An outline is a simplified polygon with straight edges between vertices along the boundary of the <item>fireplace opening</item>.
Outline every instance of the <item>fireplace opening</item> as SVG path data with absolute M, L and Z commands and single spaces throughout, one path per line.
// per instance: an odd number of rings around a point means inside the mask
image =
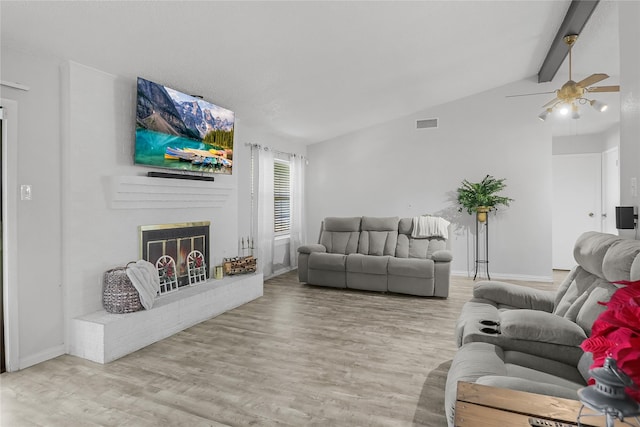
M 205 265 L 209 267 L 210 247 L 210 221 L 204 221 L 196 222 L 139 226 L 140 238 L 140 258 L 146 260 L 155 265 L 160 258 L 165 255 L 171 256 L 175 262 L 178 283 L 178 287 L 189 285 L 188 267 L 187 258 L 192 251 L 197 250 L 203 254 Z M 209 272 L 207 268 L 206 277 L 209 278 Z

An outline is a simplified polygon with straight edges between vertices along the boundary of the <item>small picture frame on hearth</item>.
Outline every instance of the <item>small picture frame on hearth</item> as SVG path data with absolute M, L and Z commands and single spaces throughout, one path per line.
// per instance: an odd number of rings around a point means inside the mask
M 163 255 L 158 260 L 155 266 L 158 273 L 159 281 L 160 284 L 158 294 L 161 295 L 178 290 L 178 284 L 175 260 L 170 255 Z
M 197 250 L 193 250 L 188 254 L 187 261 L 189 283 L 190 287 L 207 281 L 207 276 L 206 278 L 207 269 L 206 262 L 205 262 L 203 254 Z

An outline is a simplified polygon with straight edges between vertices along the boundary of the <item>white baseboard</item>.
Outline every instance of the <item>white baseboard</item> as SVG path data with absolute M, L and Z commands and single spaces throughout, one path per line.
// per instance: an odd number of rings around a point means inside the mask
M 536 282 L 553 283 L 553 277 L 551 276 L 518 275 L 517 274 L 499 273 L 490 272 L 491 278 L 493 280 L 503 280 L 526 281 Z M 450 275 L 454 276 L 473 278 L 473 272 L 463 271 L 452 271 Z M 479 272 L 477 280 L 486 280 L 486 273 Z
M 54 358 L 62 355 L 66 353 L 64 344 L 60 344 L 62 345 L 55 346 L 33 355 L 28 356 L 23 358 L 20 358 L 19 363 L 18 370 L 24 369 L 37 364 Z

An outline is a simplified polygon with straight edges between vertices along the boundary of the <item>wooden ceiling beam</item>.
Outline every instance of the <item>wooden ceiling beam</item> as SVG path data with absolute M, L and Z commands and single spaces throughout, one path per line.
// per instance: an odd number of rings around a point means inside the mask
M 552 43 L 545 59 L 538 73 L 538 83 L 548 82 L 552 80 L 556 74 L 568 53 L 569 47 L 564 43 L 563 38 L 567 35 L 575 34 L 579 35 L 598 4 L 600 0 L 572 0 L 564 19 Z

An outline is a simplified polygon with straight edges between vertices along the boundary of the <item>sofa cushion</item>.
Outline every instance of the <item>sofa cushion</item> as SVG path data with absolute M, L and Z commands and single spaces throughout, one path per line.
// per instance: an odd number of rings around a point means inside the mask
M 309 269 L 319 270 L 340 271 L 344 272 L 346 269 L 346 256 L 341 254 L 328 253 L 318 252 L 314 252 L 309 255 L 309 259 L 308 263 Z
M 386 275 L 389 258 L 388 256 L 377 256 L 357 254 L 351 254 L 347 256 L 346 265 L 346 271 L 352 273 L 363 273 L 381 275 Z
M 342 232 L 347 232 L 360 231 L 361 217 L 326 217 L 323 222 L 323 230 L 329 231 Z
M 634 260 L 631 267 L 630 274 L 630 280 L 632 281 L 636 281 L 640 280 L 640 255 L 638 255 Z
M 397 258 L 390 258 L 388 265 L 388 274 L 391 275 L 420 278 L 432 279 L 434 276 L 434 261 L 427 259 Z
M 399 234 L 398 239 L 395 256 L 401 258 L 411 258 L 430 259 L 435 252 L 446 249 L 446 242 L 440 238 L 416 239 L 404 234 Z
M 595 287 L 589 294 L 588 297 L 578 313 L 575 321 L 586 333 L 589 337 L 593 324 L 597 318 L 606 308 L 606 306 L 602 305 L 603 302 L 608 302 L 613 294 L 617 290 L 617 286 L 604 282 Z
M 473 292 L 473 297 L 492 301 L 497 304 L 526 309 L 542 310 L 548 312 L 553 311 L 553 300 L 554 294 L 550 291 L 543 291 L 525 286 L 492 280 L 478 282 L 474 285 Z
M 358 242 L 360 234 L 360 227 L 361 217 L 327 217 L 324 221 L 319 243 L 326 247 L 327 252 L 339 254 L 348 254 L 357 252 Z
M 623 239 L 614 243 L 605 254 L 602 267 L 604 276 L 609 282 L 613 282 L 625 280 L 630 280 L 632 266 L 634 261 L 640 253 L 640 241 Z
M 582 308 L 583 305 L 587 299 L 589 295 L 586 291 L 584 294 L 579 295 L 577 299 L 571 304 L 565 313 L 563 317 L 573 322 L 575 322 L 579 312 Z
M 569 310 L 572 305 L 578 300 L 580 296 L 594 286 L 598 281 L 602 282 L 603 279 L 600 279 L 582 268 L 578 268 L 573 280 L 555 306 L 553 313 L 563 317 Z M 579 302 L 577 304 L 581 304 L 585 301 Z
M 379 256 L 386 255 L 393 256 L 395 253 L 398 235 L 398 217 L 379 218 L 373 217 L 362 217 L 361 229 L 358 246 L 358 253 L 366 255 L 375 255 Z
M 465 345 L 458 350 L 454 357 L 447 376 L 445 391 L 445 409 L 449 425 L 453 427 L 457 387 L 459 381 L 473 382 L 481 384 L 564 397 L 573 399 L 577 399 L 576 390 L 587 384 L 582 379 L 576 368 L 569 365 L 526 353 L 514 351 L 506 351 L 498 346 L 481 342 L 472 342 Z
M 574 247 L 574 258 L 581 267 L 590 273 L 604 279 L 605 277 L 602 269 L 604 256 L 614 242 L 620 240 L 620 237 L 610 234 L 602 233 L 593 231 L 589 231 L 582 234 L 577 240 Z
M 594 361 L 592 353 L 588 352 L 585 352 L 578 362 L 577 368 L 585 383 L 589 380 L 591 376 L 590 376 L 589 372 L 590 368 Z
M 401 258 L 411 258 L 430 259 L 436 251 L 447 249 L 447 241 L 441 237 L 423 238 L 412 238 L 411 235 L 413 228 L 413 218 L 403 218 L 399 220 L 398 229 L 398 240 L 395 252 L 395 256 Z
M 413 230 L 413 218 L 400 218 L 398 226 L 398 230 L 399 234 L 403 234 L 408 235 L 410 236 Z
M 569 346 L 579 346 L 587 337 L 582 328 L 575 323 L 567 319 L 544 311 L 523 309 L 524 310 L 510 310 L 503 312 L 500 316 L 500 327 L 503 337 L 523 340 L 564 345 Z
M 554 312 L 560 301 L 564 296 L 571 285 L 574 281 L 577 274 L 582 268 L 577 264 L 568 274 L 559 286 L 555 294 L 554 301 L 554 306 L 552 310 Z
M 517 351 L 510 351 L 506 350 L 504 354 L 505 363 L 512 365 L 516 365 L 540 372 L 555 376 L 573 382 L 585 385 L 587 381 L 583 379 L 582 376 L 575 366 L 547 358 Z M 509 373 L 509 368 L 506 369 Z

